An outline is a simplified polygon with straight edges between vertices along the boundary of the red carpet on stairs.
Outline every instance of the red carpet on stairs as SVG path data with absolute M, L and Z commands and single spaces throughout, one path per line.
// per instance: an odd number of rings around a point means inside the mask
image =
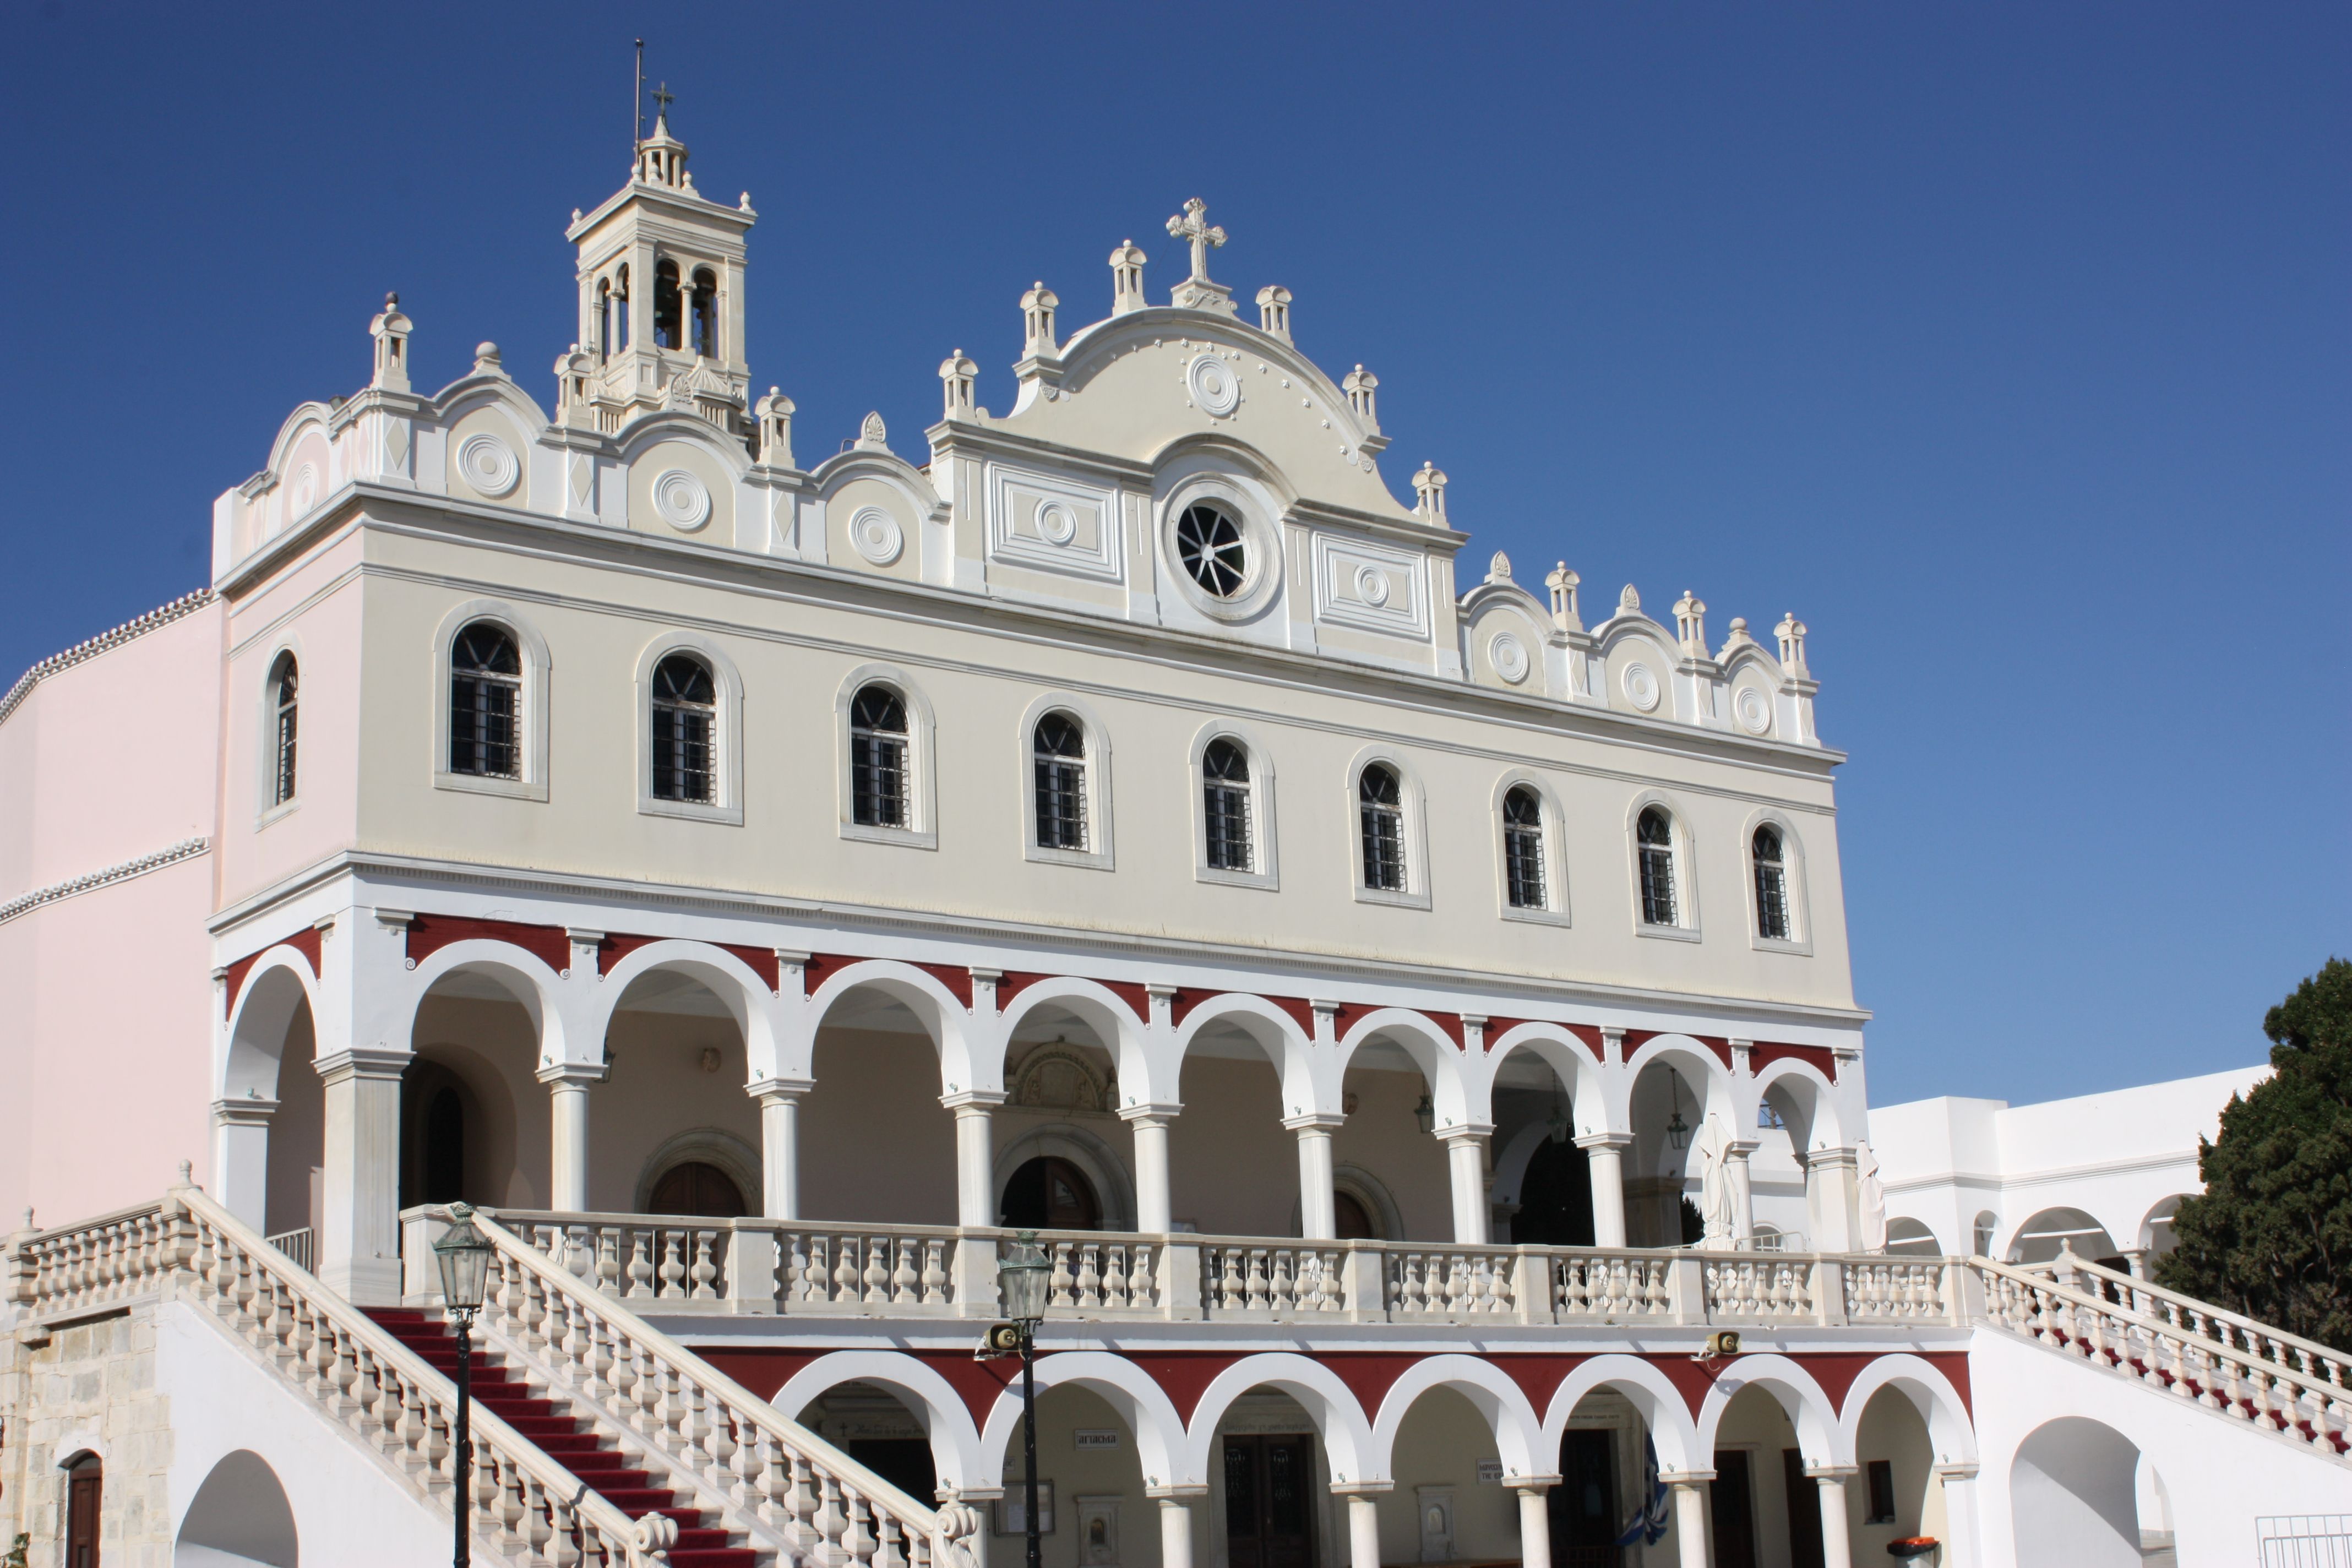
M 649 1511 L 661 1511 L 678 1524 L 679 1541 L 668 1554 L 673 1568 L 754 1568 L 760 1554 L 750 1548 L 729 1545 L 730 1531 L 708 1526 L 701 1511 L 678 1506 L 675 1491 L 653 1484 L 651 1476 L 551 1400 L 534 1396 L 502 1368 L 485 1360 L 478 1347 L 471 1368 L 471 1394 L 475 1404 L 494 1413 L 633 1520 Z M 438 1370 L 454 1377 L 457 1367 L 456 1336 L 439 1316 L 407 1309 L 370 1309 L 368 1317 Z

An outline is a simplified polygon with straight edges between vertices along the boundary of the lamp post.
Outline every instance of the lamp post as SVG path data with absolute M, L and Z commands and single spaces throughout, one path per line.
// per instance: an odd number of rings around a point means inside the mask
M 443 1287 L 446 1309 L 456 1330 L 457 1346 L 456 1431 L 454 1464 L 455 1568 L 470 1568 L 469 1526 L 471 1474 L 470 1411 L 470 1326 L 483 1300 L 492 1245 L 472 1223 L 472 1207 L 461 1202 L 450 1205 L 451 1225 L 433 1245 Z
M 1022 1384 L 1024 1474 L 1025 1568 L 1041 1568 L 1034 1406 L 1034 1330 L 1043 1317 L 1052 1266 L 1036 1242 L 1034 1231 L 1020 1231 L 1000 1265 L 997 1279 L 1000 1299 L 1023 1363 Z

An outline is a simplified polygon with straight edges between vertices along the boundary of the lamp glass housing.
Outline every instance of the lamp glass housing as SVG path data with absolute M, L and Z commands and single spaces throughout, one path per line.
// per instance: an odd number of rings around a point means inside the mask
M 1050 1280 L 1051 1265 L 1043 1248 L 1036 1244 L 1034 1231 L 1021 1231 L 1008 1247 L 1000 1264 L 997 1278 L 1002 1308 L 1007 1318 L 1016 1321 L 1035 1322 L 1043 1319 Z
M 1434 1126 L 1434 1113 L 1433 1103 L 1430 1096 L 1424 1091 L 1414 1110 L 1413 1113 L 1420 1130 L 1424 1133 L 1433 1132 Z
M 451 1205 L 451 1226 L 433 1243 L 446 1309 L 452 1312 L 473 1312 L 483 1304 L 492 1245 L 472 1222 L 472 1207 L 461 1203 Z
M 1681 1116 L 1677 1108 L 1665 1130 L 1672 1148 L 1677 1152 L 1687 1148 L 1691 1129 Z

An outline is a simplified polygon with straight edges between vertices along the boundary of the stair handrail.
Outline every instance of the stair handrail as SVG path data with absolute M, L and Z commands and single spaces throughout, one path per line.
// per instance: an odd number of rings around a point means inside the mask
M 7 1242 L 16 1307 L 37 1323 L 65 1320 L 145 1292 L 193 1286 L 203 1307 L 319 1401 L 328 1415 L 372 1443 L 429 1502 L 454 1496 L 456 1387 L 448 1378 L 193 1184 L 173 1185 L 161 1201 L 63 1226 L 17 1234 Z M 530 1565 L 568 1561 L 598 1568 L 659 1568 L 674 1527 L 660 1514 L 633 1520 L 478 1403 L 470 1412 L 476 1531 L 494 1550 Z
M 2165 1323 L 2175 1331 L 2193 1333 L 2247 1353 L 2261 1354 L 2263 1344 L 2300 1359 L 2300 1368 L 2274 1354 L 2262 1357 L 2342 1388 L 2352 1388 L 2352 1355 L 2263 1323 L 2258 1320 L 2074 1255 L 2070 1246 L 2062 1246 L 2062 1258 L 2048 1263 L 2007 1267 L 2062 1282 L 2066 1269 L 2108 1283 L 2130 1297 L 2144 1298 L 2158 1310 L 2141 1306 L 2136 1301 L 2109 1300 L 2112 1306 Z M 2251 1343 L 2234 1345 L 2229 1333 L 2214 1333 L 2209 1325 L 2229 1330 Z M 2182 1321 L 2190 1316 L 2204 1321 L 2200 1324 Z
M 512 1321 L 528 1343 L 546 1344 L 575 1369 L 591 1402 L 636 1405 L 635 1429 L 710 1491 L 727 1499 L 802 1553 L 813 1551 L 841 1568 L 971 1568 L 972 1555 L 961 1543 L 980 1530 L 980 1515 L 961 1501 L 929 1508 L 749 1390 L 508 1228 L 496 1210 L 476 1209 L 473 1222 L 493 1243 L 496 1263 L 484 1306 Z M 869 1510 L 896 1527 L 904 1543 L 877 1537 Z M 436 1205 L 431 1215 L 446 1224 L 448 1210 Z
M 2272 1431 L 2330 1458 L 2345 1458 L 2352 1443 L 2352 1390 L 2268 1358 L 2254 1351 L 2120 1306 L 2094 1291 L 2071 1286 L 2042 1273 L 1976 1255 L 1966 1260 L 1982 1286 L 1981 1321 L 2070 1353 L 2165 1393 Z

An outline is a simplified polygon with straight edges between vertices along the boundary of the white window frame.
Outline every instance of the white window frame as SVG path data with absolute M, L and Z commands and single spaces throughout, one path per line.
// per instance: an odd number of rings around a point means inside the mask
M 1053 692 L 1037 698 L 1023 714 L 1016 738 L 1020 761 L 1021 837 L 1024 858 L 1033 862 L 1073 866 L 1107 871 L 1115 869 L 1111 796 L 1111 748 L 1107 728 L 1087 704 L 1066 693 Z M 1036 779 L 1034 732 L 1042 720 L 1055 711 L 1069 714 L 1078 724 L 1084 735 L 1083 787 L 1087 847 L 1082 851 L 1039 845 L 1036 833 Z
M 1359 902 L 1426 910 L 1432 907 L 1430 870 L 1425 826 L 1425 796 L 1420 777 L 1400 749 L 1383 744 L 1368 747 L 1358 752 L 1346 769 L 1344 821 L 1354 897 Z M 1377 763 L 1392 769 L 1400 783 L 1400 815 L 1405 860 L 1405 888 L 1395 891 L 1369 887 L 1365 880 L 1361 836 L 1360 784 L 1365 769 Z
M 1633 931 L 1639 937 L 1696 942 L 1703 940 L 1697 890 L 1696 842 L 1685 808 L 1664 793 L 1652 790 L 1638 794 L 1626 815 L 1623 828 L 1629 874 L 1630 912 Z M 1643 811 L 1654 805 L 1666 814 L 1671 830 L 1675 885 L 1676 924 L 1654 924 L 1643 919 L 1638 826 Z
M 478 597 L 452 608 L 436 632 L 433 761 L 435 788 L 543 802 L 549 800 L 549 688 L 551 665 L 546 642 L 535 626 L 507 602 Z M 484 620 L 499 626 L 515 639 L 521 668 L 518 700 L 521 709 L 517 728 L 520 775 L 514 779 L 454 773 L 449 763 L 454 639 L 465 627 Z
M 1496 869 L 1497 907 L 1502 919 L 1567 928 L 1572 924 L 1565 847 L 1565 813 L 1555 792 L 1544 778 L 1526 769 L 1512 769 L 1498 778 L 1492 794 L 1489 817 Z M 1534 790 L 1540 806 L 1546 900 L 1541 907 L 1526 908 L 1514 905 L 1510 900 L 1508 859 L 1505 843 L 1503 815 L 1505 800 L 1513 789 L 1524 786 Z
M 631 721 L 639 814 L 736 826 L 743 824 L 743 684 L 733 662 L 712 639 L 693 633 L 667 630 L 646 644 L 636 665 Z M 708 802 L 664 799 L 654 795 L 651 723 L 654 670 L 663 658 L 680 652 L 702 658 L 711 673 L 717 707 L 713 729 L 719 753 L 712 769 L 714 798 Z
M 1208 468 L 1182 474 L 1157 500 L 1156 532 L 1164 570 L 1182 601 L 1195 612 L 1215 621 L 1231 624 L 1252 620 L 1267 609 L 1283 578 L 1284 539 L 1271 521 L 1274 510 L 1266 496 L 1243 476 Z M 1247 565 L 1242 588 L 1232 599 L 1220 599 L 1209 594 L 1184 567 L 1177 543 L 1177 525 L 1187 508 L 1202 501 L 1213 502 L 1231 513 L 1241 529 Z
M 1742 861 L 1751 944 L 1755 950 L 1811 956 L 1813 951 L 1805 872 L 1806 853 L 1791 817 L 1778 810 L 1764 807 L 1752 814 L 1742 831 Z M 1758 828 L 1769 826 L 1780 834 L 1782 849 L 1782 864 L 1791 936 L 1786 939 L 1768 938 L 1762 934 L 1755 886 L 1754 837 Z
M 1249 728 L 1223 720 L 1213 720 L 1199 728 L 1190 746 L 1188 815 L 1191 818 L 1196 881 L 1277 891 L 1279 887 L 1278 842 L 1276 821 L 1276 771 L 1267 750 Z M 1207 858 L 1204 754 L 1211 742 L 1225 738 L 1241 747 L 1248 760 L 1252 868 L 1246 872 L 1211 867 Z
M 299 810 L 302 802 L 305 745 L 302 689 L 309 684 L 308 658 L 298 636 L 289 631 L 273 642 L 261 664 L 257 709 L 256 803 L 255 831 L 259 831 Z M 276 694 L 276 668 L 282 658 L 292 657 L 298 674 L 297 724 L 297 763 L 294 793 L 284 801 L 276 800 L 278 714 Z
M 837 832 L 843 839 L 935 850 L 938 847 L 935 766 L 936 730 L 934 710 L 923 691 L 900 667 L 869 662 L 851 670 L 837 689 L 835 709 Z M 856 693 L 869 684 L 887 684 L 898 692 L 907 714 L 908 755 L 907 764 L 909 822 L 904 827 L 858 824 L 855 819 L 855 788 L 850 711 Z

